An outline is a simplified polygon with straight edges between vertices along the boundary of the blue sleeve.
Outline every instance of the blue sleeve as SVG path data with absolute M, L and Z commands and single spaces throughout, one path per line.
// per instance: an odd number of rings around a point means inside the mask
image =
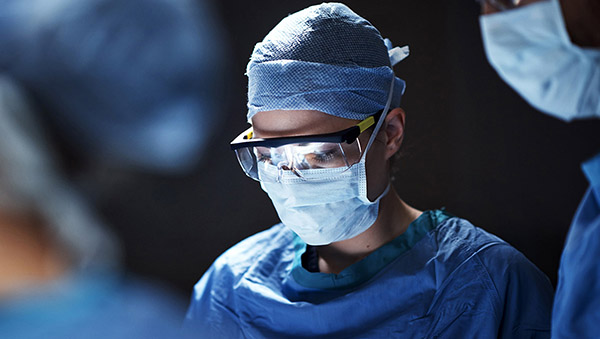
M 220 299 L 232 293 L 225 286 L 234 286 L 225 284 L 230 280 L 223 276 L 219 277 L 216 261 L 203 276 L 199 282 L 195 285 L 191 303 L 188 309 L 184 323 L 183 332 L 185 338 L 240 338 L 244 337 L 236 315 L 231 305 L 227 305 L 227 299 Z
M 489 247 L 478 254 L 489 274 L 501 302 L 502 314 L 498 328 L 498 338 L 550 338 L 550 325 L 553 295 L 553 288 L 548 278 L 532 263 L 522 254 L 507 244 L 502 244 Z
M 553 338 L 598 338 L 600 333 L 600 206 L 598 199 L 600 189 L 600 184 L 596 189 L 590 188 L 579 208 L 571 226 L 561 260 L 558 285 L 552 318 L 552 332 Z

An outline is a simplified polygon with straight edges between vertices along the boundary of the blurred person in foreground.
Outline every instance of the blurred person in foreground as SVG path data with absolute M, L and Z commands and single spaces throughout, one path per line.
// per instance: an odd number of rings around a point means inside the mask
M 177 334 L 181 305 L 167 292 L 139 280 L 125 279 L 120 270 L 120 251 L 117 240 L 107 230 L 62 171 L 58 156 L 60 149 L 55 148 L 47 129 L 42 124 L 38 113 L 31 105 L 19 86 L 9 78 L 1 75 L 0 80 L 0 336 L 8 338 L 172 338 Z
M 104 227 L 80 192 L 79 162 L 155 173 L 176 173 L 190 169 L 200 157 L 219 117 L 213 113 L 217 103 L 222 53 L 215 21 L 203 3 L 184 0 L 18 0 L 0 0 L 0 72 L 2 76 L 0 118 L 0 281 L 0 336 L 14 338 L 177 338 L 182 316 L 182 305 L 163 290 L 138 279 L 124 278 L 116 239 Z
M 482 0 L 481 30 L 487 58 L 501 77 L 528 102 L 538 110 L 565 121 L 600 118 L 600 1 L 584 0 Z M 552 316 L 552 338 L 597 338 L 600 333 L 600 240 L 600 153 L 582 164 L 582 169 L 589 183 L 589 187 L 582 200 L 573 219 L 562 254 Z
M 254 49 L 247 70 L 249 82 L 247 120 L 253 126 L 240 134 L 231 144 L 245 173 L 260 184 L 273 203 L 282 222 L 238 243 L 217 259 L 196 285 L 184 327 L 198 338 L 325 337 L 383 338 L 388 337 L 425 338 L 514 338 L 549 337 L 552 288 L 548 278 L 519 252 L 501 239 L 443 210 L 419 211 L 403 201 L 390 181 L 390 162 L 403 143 L 406 113 L 400 106 L 406 83 L 396 76 L 392 67 L 408 55 L 408 48 L 393 47 L 372 24 L 341 3 L 325 3 L 307 8 L 284 18 Z

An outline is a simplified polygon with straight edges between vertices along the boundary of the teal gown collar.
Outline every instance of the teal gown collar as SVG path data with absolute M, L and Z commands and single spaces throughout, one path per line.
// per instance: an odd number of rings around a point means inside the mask
M 306 251 L 307 245 L 296 235 L 293 241 L 295 256 L 292 266 L 291 274 L 296 283 L 306 288 L 316 289 L 340 290 L 354 287 L 367 281 L 393 260 L 412 248 L 427 233 L 452 216 L 443 210 L 431 210 L 425 212 L 410 224 L 405 232 L 390 242 L 384 245 L 363 259 L 353 264 L 338 274 L 316 273 L 307 271 L 302 265 L 302 256 Z

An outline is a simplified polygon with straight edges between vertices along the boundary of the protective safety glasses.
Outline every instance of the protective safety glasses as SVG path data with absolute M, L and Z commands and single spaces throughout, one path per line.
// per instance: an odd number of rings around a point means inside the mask
M 358 138 L 360 134 L 375 124 L 381 115 L 381 111 L 367 118 L 356 125 L 342 131 L 326 134 L 270 138 L 253 138 L 253 131 L 252 127 L 243 132 L 230 143 L 231 149 L 235 151 L 238 160 L 245 174 L 256 181 L 266 180 L 259 176 L 258 168 L 263 165 L 275 166 L 280 171 L 288 170 L 299 177 L 305 179 L 302 173 L 303 170 L 317 169 L 340 168 L 344 171 L 360 161 L 363 152 L 363 148 Z

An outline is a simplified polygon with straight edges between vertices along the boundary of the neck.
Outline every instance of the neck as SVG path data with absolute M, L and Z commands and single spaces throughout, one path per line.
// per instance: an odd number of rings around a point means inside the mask
M 37 218 L 20 214 L 4 213 L 0 212 L 0 299 L 19 292 L 27 288 L 34 287 L 58 278 L 66 271 L 67 261 L 54 245 L 50 238 L 43 229 L 41 221 Z
M 381 199 L 380 203 L 378 216 L 374 224 L 364 232 L 353 238 L 323 246 L 317 247 L 317 252 L 319 256 L 319 271 L 325 273 L 339 273 L 344 269 L 356 262 L 364 258 L 374 251 L 397 237 L 406 231 L 410 223 L 420 216 L 422 212 L 415 209 L 406 204 L 398 195 L 392 187 L 386 196 Z

